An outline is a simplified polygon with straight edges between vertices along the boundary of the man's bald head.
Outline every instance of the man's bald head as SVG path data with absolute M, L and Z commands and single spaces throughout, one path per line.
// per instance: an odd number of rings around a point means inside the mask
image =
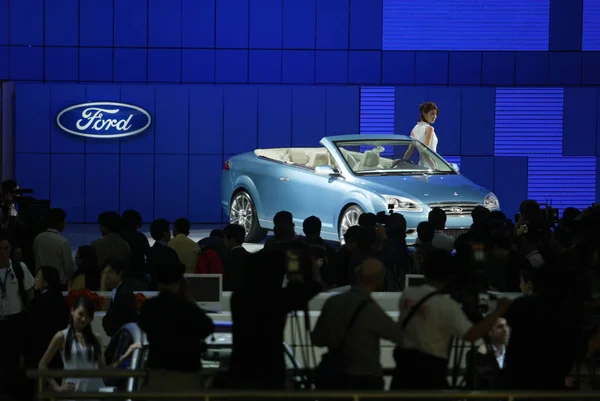
M 358 268 L 356 272 L 356 277 L 357 283 L 363 286 L 372 287 L 378 288 L 382 283 L 384 276 L 385 268 L 382 262 L 375 258 L 366 258 L 361 264 Z

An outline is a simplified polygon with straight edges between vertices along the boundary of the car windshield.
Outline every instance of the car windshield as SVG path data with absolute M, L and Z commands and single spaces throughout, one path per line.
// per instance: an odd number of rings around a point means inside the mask
M 400 140 L 370 140 L 366 139 L 358 141 L 339 141 L 334 143 L 345 160 L 349 168 L 357 175 L 387 175 L 397 174 L 401 175 L 434 174 L 456 174 L 455 170 L 442 158 L 420 142 L 412 139 Z

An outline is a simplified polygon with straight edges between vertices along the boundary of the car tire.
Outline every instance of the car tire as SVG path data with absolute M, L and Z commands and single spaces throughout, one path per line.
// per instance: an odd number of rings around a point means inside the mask
M 259 243 L 264 240 L 267 235 L 268 230 L 261 228 L 258 219 L 258 217 L 254 203 L 250 195 L 245 191 L 239 191 L 233 195 L 230 204 L 230 211 L 229 215 L 231 224 L 239 224 L 245 228 L 246 232 L 245 242 L 250 243 Z
M 340 244 L 345 244 L 344 235 L 349 227 L 353 226 L 358 225 L 358 221 L 360 217 L 365 211 L 359 206 L 354 204 L 345 208 L 340 215 L 338 226 L 338 233 Z

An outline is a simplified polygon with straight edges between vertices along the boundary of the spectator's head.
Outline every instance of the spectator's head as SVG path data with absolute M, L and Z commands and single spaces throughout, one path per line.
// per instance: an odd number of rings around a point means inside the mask
M 34 282 L 34 290 L 43 292 L 47 290 L 52 291 L 60 291 L 60 275 L 58 271 L 55 267 L 45 265 L 40 267 L 35 277 Z
M 431 223 L 427 221 L 428 222 L 423 222 L 419 223 L 417 227 L 417 231 L 418 237 L 420 244 L 425 245 L 431 245 L 435 235 L 435 231 L 434 227 Z
M 304 220 L 303 225 L 303 230 L 304 234 L 308 237 L 320 236 L 322 225 L 321 221 L 318 217 L 314 216 L 310 216 Z
M 209 238 L 214 239 L 221 239 L 221 241 L 224 237 L 224 235 L 223 230 L 219 229 L 214 229 L 210 231 Z
M 189 236 L 191 230 L 191 226 L 190 221 L 184 218 L 180 218 L 176 220 L 175 221 L 173 225 L 173 235 L 176 236 L 180 234 L 184 235 L 185 236 Z
M 510 329 L 507 322 L 506 318 L 498 318 L 491 329 L 488 334 L 489 335 L 490 343 L 495 346 L 503 346 L 507 345 L 509 340 L 510 334 Z
M 377 240 L 377 235 L 376 230 L 370 227 L 369 228 L 365 227 L 361 227 L 359 226 L 361 230 L 357 232 L 358 234 L 356 240 L 356 245 L 358 249 L 364 252 L 369 252 Z
M 98 262 L 97 255 L 95 249 L 89 245 L 79 246 L 75 258 L 75 262 L 77 267 L 90 263 L 95 263 L 97 266 Z
M 155 241 L 160 242 L 167 242 L 170 240 L 171 236 L 170 224 L 167 220 L 163 219 L 156 219 L 151 223 L 150 228 L 150 232 L 151 236 Z
M 393 213 L 393 214 L 389 216 L 387 226 L 387 234 L 389 238 L 404 239 L 406 238 L 407 224 L 405 217 L 401 214 L 397 213 Z
M 429 223 L 433 226 L 434 230 L 444 230 L 446 227 L 447 216 L 444 210 L 436 207 L 432 209 L 429 213 L 428 218 Z
M 456 269 L 455 262 L 451 254 L 445 250 L 437 248 L 433 248 L 423 253 L 422 269 L 427 281 L 431 283 L 435 283 L 438 288 L 446 285 L 452 282 L 456 275 Z
M 11 257 L 11 253 L 12 249 L 11 247 L 10 238 L 7 232 L 3 230 L 0 230 L 0 266 L 5 267 L 7 266 Z
M 563 225 L 567 227 L 572 227 L 574 220 L 579 216 L 581 212 L 579 209 L 573 207 L 569 207 L 564 209 L 563 214 L 561 221 L 561 225 Z
M 112 211 L 102 212 L 98 217 L 98 222 L 102 235 L 105 235 L 113 233 L 118 233 L 120 229 L 121 222 L 119 213 Z
M 274 217 L 274 228 L 273 230 L 275 238 L 279 241 L 287 241 L 291 240 L 295 238 L 295 225 L 293 221 L 293 216 L 290 212 L 286 211 L 279 211 Z
M 385 275 L 385 268 L 382 262 L 375 258 L 366 258 L 356 270 L 356 280 L 358 285 L 364 290 L 370 293 L 380 288 L 383 283 Z
M 123 262 L 119 260 L 112 259 L 108 259 L 104 264 L 103 269 L 105 271 L 106 283 L 109 289 L 112 290 L 116 288 L 124 279 L 128 269 L 128 266 Z
M 246 234 L 244 227 L 238 224 L 229 224 L 224 227 L 223 231 L 224 237 L 224 243 L 227 249 L 232 249 L 233 247 L 240 246 L 243 244 Z
M 2 182 L 2 194 L 5 200 L 9 203 L 13 203 L 17 197 L 17 189 L 19 189 L 19 187 L 16 181 L 14 180 L 6 180 Z
M 136 231 L 142 227 L 143 220 L 139 212 L 130 209 L 123 212 L 121 216 L 121 226 L 124 231 Z
M 477 206 L 472 210 L 471 214 L 473 222 L 473 227 L 477 229 L 487 229 L 489 222 L 490 210 L 482 206 Z
M 45 223 L 47 229 L 52 229 L 61 232 L 65 229 L 66 214 L 64 210 L 59 208 L 54 208 L 49 210 L 48 210 L 45 216 Z
M 358 238 L 361 234 L 363 230 L 363 228 L 359 226 L 353 226 L 348 228 L 346 232 L 344 234 L 344 239 L 345 245 L 347 248 L 354 249 L 357 247 Z
M 364 213 L 359 216 L 358 225 L 367 228 L 375 228 L 377 225 L 378 219 L 377 221 L 377 217 L 378 216 L 373 213 Z
M 538 202 L 534 200 L 525 200 L 521 203 L 519 211 L 520 215 L 520 219 L 519 223 L 522 224 L 529 222 L 536 221 L 540 220 L 541 218 L 540 206 Z
M 178 293 L 186 270 L 184 265 L 179 260 L 176 253 L 172 252 L 164 252 L 156 262 L 153 268 L 152 275 L 156 281 L 160 290 L 166 290 Z

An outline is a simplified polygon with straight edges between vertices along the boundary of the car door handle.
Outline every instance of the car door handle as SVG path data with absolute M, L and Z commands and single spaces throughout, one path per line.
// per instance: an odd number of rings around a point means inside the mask
M 280 177 L 280 181 L 289 181 L 289 178 L 287 177 Z

